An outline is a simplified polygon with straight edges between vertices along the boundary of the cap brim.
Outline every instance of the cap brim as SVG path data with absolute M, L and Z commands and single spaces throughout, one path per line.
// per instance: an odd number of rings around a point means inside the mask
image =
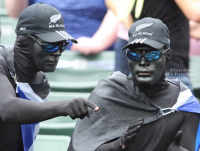
M 66 40 L 69 40 L 75 43 L 78 43 L 75 39 L 66 32 L 64 31 L 54 31 L 56 32 L 51 32 L 45 33 L 35 34 L 36 36 L 43 40 L 47 42 L 51 42 L 50 43 Z
M 136 39 L 133 41 L 129 43 L 125 46 L 122 48 L 122 51 L 129 47 L 134 45 L 137 44 L 137 45 L 140 44 L 145 44 L 153 48 L 158 49 L 162 49 L 160 48 L 164 47 L 165 44 L 161 43 L 157 41 L 145 38 L 139 38 L 141 39 Z

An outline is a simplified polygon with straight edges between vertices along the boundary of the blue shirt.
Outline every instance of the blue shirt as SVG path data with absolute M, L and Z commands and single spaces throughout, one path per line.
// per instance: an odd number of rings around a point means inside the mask
M 104 0 L 29 0 L 29 4 L 37 3 L 42 2 L 49 5 L 53 6 L 58 9 L 61 13 L 64 19 L 66 30 L 66 32 L 76 39 L 82 36 L 88 37 L 92 37 L 94 34 L 98 29 L 107 11 L 107 9 L 105 5 Z M 71 44 L 70 44 L 67 49 L 71 48 Z

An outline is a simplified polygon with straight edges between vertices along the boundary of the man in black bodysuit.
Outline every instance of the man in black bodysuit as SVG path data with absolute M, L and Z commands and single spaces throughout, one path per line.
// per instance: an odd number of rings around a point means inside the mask
M 47 77 L 43 72 L 53 72 L 56 68 L 60 56 L 70 41 L 77 43 L 75 39 L 65 32 L 63 17 L 57 9 L 49 5 L 41 3 L 34 4 L 26 8 L 20 15 L 16 29 L 17 36 L 14 48 L 5 48 L 0 45 L 0 151 L 16 151 L 31 150 L 33 146 L 33 141 L 38 131 L 38 122 L 50 119 L 59 116 L 69 116 L 73 119 L 78 118 L 83 118 L 87 115 L 90 116 L 91 109 L 97 111 L 98 109 L 97 105 L 90 101 L 82 98 L 78 98 L 70 100 L 46 102 L 50 89 Z
M 127 53 L 128 63 L 132 74 L 131 78 L 119 72 L 115 72 L 109 77 L 100 81 L 91 94 L 89 98 L 101 108 L 97 113 L 88 118 L 87 117 L 78 121 L 74 131 L 68 151 L 153 151 L 198 151 L 200 139 L 197 134 L 200 110 L 200 105 L 198 100 L 193 96 L 191 92 L 183 83 L 176 79 L 165 79 L 165 68 L 166 64 L 171 58 L 170 40 L 168 28 L 160 19 L 145 18 L 134 23 L 129 30 L 129 42 L 123 49 L 128 48 Z

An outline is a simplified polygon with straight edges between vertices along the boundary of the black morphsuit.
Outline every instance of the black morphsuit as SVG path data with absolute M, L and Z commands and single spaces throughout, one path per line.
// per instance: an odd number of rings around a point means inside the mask
M 11 56 L 11 61 L 14 61 L 15 69 L 17 76 L 17 82 L 29 83 L 33 90 L 35 85 L 40 85 L 42 86 L 34 91 L 37 94 L 41 94 L 40 92 L 48 94 L 49 90 L 48 80 L 43 72 L 51 72 L 55 70 L 56 66 L 57 65 L 47 62 L 53 60 L 58 61 L 61 54 L 61 50 L 51 53 L 43 51 L 42 47 L 38 44 L 30 39 L 25 35 L 21 35 L 23 36 L 18 36 L 15 44 L 14 49 L 7 49 L 2 46 L 0 48 L 0 101 L 0 135 L 1 133 L 0 142 L 0 150 L 13 151 L 23 151 L 22 139 L 20 125 L 23 124 L 28 124 L 37 123 L 41 121 L 47 120 L 59 116 L 69 116 L 74 119 L 77 118 L 84 118 L 88 113 L 87 107 L 96 108 L 96 105 L 89 101 L 82 98 L 77 98 L 69 100 L 60 101 L 42 102 L 42 103 L 31 101 L 25 100 L 17 97 L 15 90 L 16 89 L 16 85 L 8 70 L 8 65 L 6 62 L 6 57 L 5 57 L 8 52 L 12 52 L 13 58 Z M 43 90 L 39 88 L 45 88 Z
M 69 116 L 73 119 L 78 118 L 83 118 L 89 114 L 88 107 L 96 111 L 99 109 L 94 103 L 86 99 L 80 98 L 76 98 L 69 100 L 44 102 L 48 100 L 48 96 L 50 89 L 47 76 L 46 76 L 45 72 L 51 72 L 55 71 L 59 58 L 66 47 L 69 41 L 77 43 L 75 39 L 65 31 L 64 21 L 60 12 L 55 8 L 49 5 L 41 3 L 37 3 L 30 6 L 23 10 L 20 15 L 18 21 L 15 32 L 16 32 L 17 36 L 16 42 L 14 48 L 6 48 L 0 45 L 0 150 L 13 151 L 22 151 L 23 147 L 28 151 L 34 143 L 31 141 L 27 143 L 31 138 L 33 140 L 38 133 L 34 130 L 36 126 L 25 125 L 23 124 L 32 124 L 60 116 Z M 30 133 L 25 133 L 27 126 L 29 127 Z M 26 93 L 26 89 L 31 90 Z M 24 143 L 22 148 L 22 138 Z M 20 126 L 22 127 L 20 132 Z
M 189 150 L 194 151 L 196 138 L 196 133 L 198 126 L 198 114 L 179 112 L 174 114 L 163 117 L 157 121 L 144 125 L 138 130 L 134 132 L 135 136 L 128 142 L 127 147 L 124 151 L 167 151 L 168 148 L 173 141 L 177 132 L 182 129 L 184 137 L 181 141 L 181 146 L 183 146 Z M 139 87 L 140 91 L 144 93 L 151 101 L 157 105 L 162 108 L 167 108 L 173 106 L 177 100 L 180 89 L 177 85 L 173 80 L 165 81 L 164 71 L 165 61 L 165 55 L 161 55 L 163 56 L 156 62 L 148 62 L 144 57 L 139 61 L 132 61 L 128 60 L 129 64 L 133 77 L 131 77 L 135 84 Z M 151 78 L 145 81 L 142 76 L 138 76 L 138 71 L 147 71 L 152 72 L 152 75 L 149 75 Z M 96 151 L 107 151 L 112 150 L 111 147 L 113 143 L 101 145 Z M 114 147 L 114 151 L 123 150 L 119 144 L 120 143 L 115 143 Z M 135 51 L 142 51 L 150 48 L 141 45 L 139 48 L 135 49 Z M 158 81 L 152 85 L 152 81 L 154 81 L 160 77 Z M 160 70 L 161 72 L 157 71 Z M 179 151 L 179 149 L 176 150 Z
M 177 80 L 170 79 L 165 81 L 164 73 L 164 69 L 166 61 L 166 57 L 164 53 L 158 61 L 149 62 L 143 57 L 138 61 L 134 61 L 128 60 L 133 77 L 130 78 L 118 72 L 116 72 L 106 79 L 100 81 L 88 99 L 92 100 L 100 106 L 101 110 L 89 119 L 85 119 L 82 121 L 78 121 L 77 125 L 76 125 L 68 151 L 95 151 L 154 151 L 173 151 L 173 148 L 169 148 L 172 150 L 167 150 L 174 140 L 178 131 L 182 131 L 183 135 L 180 145 L 190 151 L 194 151 L 196 138 L 196 134 L 198 126 L 198 114 L 179 111 L 166 116 L 160 117 L 157 111 L 153 109 L 155 105 L 162 109 L 172 107 L 177 101 L 180 89 Z M 154 114 L 149 116 L 144 115 L 150 111 L 147 109 L 154 110 Z M 150 48 L 146 46 L 141 46 L 142 51 Z M 177 151 L 186 151 L 177 149 Z M 147 72 L 144 74 L 141 72 Z
M 196 132 L 198 125 L 198 115 L 196 114 L 184 112 L 178 112 L 165 117 L 163 117 L 157 121 L 144 125 L 137 131 L 135 136 L 130 142 L 126 149 L 122 149 L 120 143 L 119 139 L 109 143 L 100 146 L 97 150 L 98 151 L 154 151 L 167 151 L 167 149 L 173 141 L 176 134 L 180 127 L 183 132 L 184 137 L 181 141 L 181 145 L 189 150 L 194 151 L 196 136 Z M 178 96 L 179 88 L 176 83 L 166 82 L 163 76 L 157 83 L 152 86 L 148 87 L 140 87 L 140 90 L 145 93 L 145 95 L 149 97 L 151 101 L 163 108 L 171 106 L 176 102 Z
M 32 56 L 34 41 L 33 41 L 25 36 L 17 36 L 17 38 L 14 47 L 14 66 L 18 79 L 16 80 L 24 82 L 32 81 L 32 83 L 34 83 L 33 78 L 39 70 L 36 67 Z M 0 131 L 1 135 L 0 144 L 0 150 L 15 151 L 13 150 L 20 151 L 24 151 L 22 141 L 21 130 L 20 125 L 16 124 L 14 124 L 4 123 L 3 119 L 0 118 Z M 0 74 L 2 74 L 6 76 L 9 80 L 13 87 L 13 91 L 14 89 L 15 91 L 16 85 L 14 81 L 11 77 L 9 72 L 7 69 L 7 65 L 0 59 L 1 64 L 0 65 Z M 1 81 L 2 86 L 3 85 L 7 85 L 6 81 Z M 4 96 L 3 95 L 1 90 L 0 95 L 0 96 Z M 41 79 L 41 81 L 43 80 L 45 79 Z M 3 51 L 2 48 L 1 51 Z

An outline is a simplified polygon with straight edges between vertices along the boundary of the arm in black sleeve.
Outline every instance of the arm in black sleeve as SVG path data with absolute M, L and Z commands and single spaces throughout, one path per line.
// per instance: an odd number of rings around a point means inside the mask
M 4 122 L 10 123 L 21 124 L 26 124 L 35 123 L 52 118 L 59 116 L 65 116 L 69 115 L 72 119 L 78 118 L 82 118 L 88 114 L 87 106 L 95 110 L 98 106 L 88 100 L 81 98 L 76 98 L 76 99 L 60 101 L 42 102 L 29 101 L 19 98 L 16 97 L 15 91 L 13 87 L 8 79 L 5 75 L 0 73 L 0 116 Z
M 182 125 L 180 129 L 182 132 L 181 146 L 190 151 L 194 151 L 195 149 L 196 138 L 198 127 L 199 117 L 200 117 L 197 113 L 193 113 L 185 112 L 185 117 Z

